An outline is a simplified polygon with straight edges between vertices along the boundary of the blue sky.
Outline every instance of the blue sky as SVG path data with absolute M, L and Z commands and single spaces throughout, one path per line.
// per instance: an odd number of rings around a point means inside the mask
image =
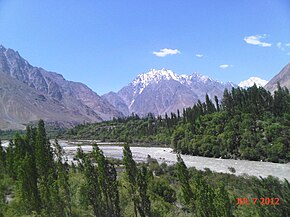
M 0 0 L 0 44 L 16 50 L 33 65 L 52 71 L 60 73 L 68 80 L 83 82 L 99 94 L 103 94 L 109 91 L 117 91 L 130 82 L 139 74 L 148 71 L 152 68 L 158 69 L 163 68 L 170 69 L 179 74 L 190 74 L 196 71 L 220 81 L 231 81 L 238 83 L 252 76 L 257 76 L 267 80 L 271 79 L 290 59 L 290 0 L 220 0 L 216 1 L 210 0 L 108 0 L 60 1 L 52 0 L 48 1 L 30 0 Z

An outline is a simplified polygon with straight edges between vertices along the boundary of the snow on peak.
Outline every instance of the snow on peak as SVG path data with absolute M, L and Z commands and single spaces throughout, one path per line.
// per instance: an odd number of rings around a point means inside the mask
M 192 78 L 193 77 L 203 82 L 204 83 L 208 82 L 209 81 L 214 81 L 209 77 L 204 75 L 194 72 L 191 77 Z
M 269 82 L 266 80 L 264 80 L 258 77 L 250 77 L 250 78 L 244 81 L 240 82 L 238 86 L 243 88 L 247 88 L 253 86 L 255 83 L 257 86 L 258 87 L 263 87 Z
M 151 82 L 153 81 L 157 82 L 161 80 L 162 79 L 170 80 L 171 79 L 177 79 L 177 75 L 173 72 L 170 70 L 164 69 L 164 68 L 160 70 L 152 69 L 149 72 L 138 75 L 136 79 L 133 82 L 133 84 L 137 84 L 141 83 L 147 85 Z
M 141 93 L 144 89 L 145 87 L 152 83 L 157 83 L 162 80 L 168 80 L 172 79 L 175 80 L 179 80 L 178 78 L 179 76 L 172 71 L 163 68 L 163 69 L 160 70 L 152 69 L 148 72 L 147 73 L 139 74 L 137 77 L 132 83 L 135 89 L 136 88 L 140 90 L 137 90 L 135 91 Z
M 160 70 L 152 69 L 148 72 L 147 73 L 139 74 L 136 79 L 132 82 L 132 84 L 135 90 L 135 95 L 138 91 L 139 95 L 144 89 L 144 88 L 150 84 L 159 82 L 162 80 L 174 80 L 179 82 L 182 84 L 189 85 L 191 84 L 193 80 L 197 80 L 203 83 L 210 82 L 208 81 L 213 81 L 212 79 L 206 76 L 197 73 L 193 73 L 192 75 L 181 74 L 179 75 L 170 70 L 164 68 Z

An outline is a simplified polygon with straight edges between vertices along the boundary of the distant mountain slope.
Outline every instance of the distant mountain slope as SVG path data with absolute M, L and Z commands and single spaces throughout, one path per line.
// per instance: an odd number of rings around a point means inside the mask
M 64 79 L 62 75 L 53 72 L 49 72 L 41 68 L 31 66 L 28 62 L 19 55 L 19 53 L 11 49 L 7 49 L 1 45 L 0 48 L 0 74 L 1 78 L 0 89 L 1 102 L 0 117 L 0 129 L 19 128 L 23 128 L 23 124 L 42 118 L 47 121 L 58 121 L 67 126 L 85 121 L 92 122 L 110 119 L 113 117 L 122 116 L 122 113 L 116 110 L 110 103 L 99 96 L 85 85 L 81 83 L 68 81 Z
M 253 86 L 255 83 L 257 87 L 263 87 L 269 82 L 258 77 L 250 77 L 250 78 L 244 81 L 240 82 L 238 86 L 243 88 L 247 88 Z
M 289 63 L 275 76 L 265 85 L 265 89 L 269 90 L 270 92 L 274 92 L 277 88 L 277 83 L 279 82 L 282 88 L 283 87 L 287 87 L 289 91 L 290 89 L 290 63 Z
M 191 75 L 179 75 L 170 70 L 165 69 L 157 70 L 154 69 L 146 73 L 138 75 L 130 84 L 124 87 L 116 93 L 111 92 L 102 96 L 103 98 L 107 99 L 110 103 L 116 107 L 117 104 L 122 106 L 123 110 L 120 111 L 128 110 L 130 114 L 133 112 L 139 115 L 145 115 L 150 112 L 156 115 L 164 115 L 165 113 L 176 112 L 178 108 L 180 111 L 185 107 L 191 106 L 199 100 L 204 101 L 205 97 L 207 93 L 212 100 L 216 94 L 217 98 L 222 98 L 223 92 L 225 88 L 231 89 L 235 85 L 229 82 L 225 84 L 214 80 L 206 76 L 195 73 Z M 126 109 L 124 105 L 127 105 Z
M 112 104 L 118 111 L 122 112 L 125 116 L 129 116 L 130 115 L 130 111 L 129 111 L 128 107 L 121 97 L 119 97 L 117 93 L 111 92 L 108 93 L 103 95 L 102 97 Z
M 61 126 L 71 126 L 84 121 L 101 121 L 100 117 L 85 106 L 80 107 L 78 111 L 72 110 L 68 108 L 63 104 L 57 100 L 55 100 L 46 95 L 41 93 L 33 88 L 28 86 L 20 81 L 11 77 L 3 72 L 0 72 L 0 129 L 23 129 L 25 124 L 42 119 L 49 122 L 59 122 Z

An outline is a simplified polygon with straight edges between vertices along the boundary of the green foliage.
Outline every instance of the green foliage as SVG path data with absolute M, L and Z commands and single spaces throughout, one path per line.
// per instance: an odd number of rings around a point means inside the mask
M 182 199 L 184 200 L 185 204 L 194 215 L 195 216 L 205 216 L 209 217 L 222 216 L 228 217 L 232 216 L 231 203 L 227 192 L 223 184 L 216 189 L 207 183 L 201 174 L 196 174 L 190 179 L 189 173 L 189 172 L 180 155 L 177 155 L 177 166 L 176 164 L 177 169 L 178 179 L 181 187 L 182 193 Z M 192 180 L 191 184 L 190 180 Z
M 175 165 L 158 164 L 156 160 L 148 156 L 148 163 L 137 164 L 134 160 L 128 144 L 124 145 L 124 154 L 123 165 L 118 166 L 118 173 L 112 162 L 105 158 L 101 150 L 96 145 L 91 153 L 84 153 L 80 148 L 77 155 L 79 163 L 74 167 L 69 165 L 63 155 L 63 151 L 56 140 L 50 150 L 54 160 L 46 165 L 53 165 L 49 170 L 47 191 L 50 199 L 49 204 L 52 210 L 47 210 L 46 201 L 41 199 L 42 187 L 46 185 L 38 183 L 42 180 L 39 176 L 35 160 L 36 150 L 37 135 L 38 130 L 28 129 L 30 133 L 24 136 L 16 135 L 14 140 L 7 149 L 1 149 L 1 161 L 5 168 L 1 170 L 0 183 L 0 216 L 10 217 L 27 216 L 54 216 L 58 217 L 67 216 L 127 216 L 178 217 L 201 216 L 237 216 L 241 217 L 254 216 L 289 216 L 290 185 L 288 181 L 281 181 L 274 177 L 262 178 L 216 173 L 209 170 L 199 171 L 194 168 L 187 168 L 179 154 L 177 158 L 179 162 Z M 236 198 L 245 198 L 249 199 L 267 197 L 280 199 L 280 205 L 272 206 L 258 205 L 260 204 L 246 206 L 236 205 Z M 8 152 L 14 163 L 13 167 L 17 168 L 15 174 L 8 171 L 9 163 L 7 156 Z
M 58 142 L 50 143 L 44 126 L 44 121 L 40 121 L 37 128 L 28 127 L 24 134 L 16 133 L 6 149 L 0 146 L 0 216 L 102 216 L 106 217 L 125 216 L 177 216 L 289 216 L 290 183 L 286 180 L 282 181 L 272 177 L 265 178 L 245 177 L 214 173 L 209 170 L 199 172 L 193 168 L 188 169 L 178 153 L 176 165 L 159 164 L 149 156 L 147 164 L 138 165 L 134 160 L 128 144 L 124 145 L 122 162 L 105 158 L 101 150 L 95 145 L 92 153 L 86 154 L 80 148 L 77 153 L 78 165 L 69 165 Z M 63 137 L 74 138 L 98 139 L 104 141 L 119 141 L 140 144 L 167 145 L 171 144 L 177 152 L 181 153 L 211 157 L 248 159 L 286 163 L 290 161 L 290 95 L 287 89 L 279 87 L 273 96 L 264 89 L 254 86 L 247 89 L 234 88 L 230 91 L 226 90 L 221 105 L 216 97 L 214 105 L 207 95 L 204 103 L 200 101 L 192 107 L 179 112 L 156 117 L 152 114 L 141 118 L 134 114 L 129 117 L 100 123 L 80 125 L 66 132 Z M 280 205 L 267 206 L 258 204 L 246 206 L 236 205 L 236 198 L 264 198 L 280 198 Z
M 134 114 L 129 117 L 115 119 L 111 121 L 93 124 L 80 125 L 66 132 L 63 136 L 65 138 L 85 138 L 98 139 L 104 141 L 116 141 L 133 143 L 136 145 L 171 145 L 179 153 L 220 158 L 246 159 L 250 160 L 280 162 L 290 162 L 290 95 L 288 89 L 279 87 L 277 91 L 273 95 L 261 87 L 254 86 L 247 89 L 233 88 L 231 91 L 225 90 L 222 103 L 215 96 L 215 105 L 206 94 L 205 102 L 198 101 L 193 107 L 183 109 L 182 114 L 177 110 L 177 115 L 173 113 L 155 117 L 151 114 L 141 118 Z
M 159 178 L 152 182 L 151 187 L 150 185 L 150 190 L 151 190 L 153 194 L 157 195 L 162 198 L 165 202 L 172 203 L 176 202 L 177 198 L 176 197 L 176 193 L 174 189 L 171 186 L 168 180 L 163 178 Z
M 186 166 L 183 160 L 180 155 L 179 153 L 177 156 L 177 172 L 179 181 L 181 186 L 182 194 L 184 200 L 186 205 L 189 206 L 190 209 L 193 213 L 195 210 L 195 201 L 196 197 L 193 192 L 190 186 L 190 180 L 188 171 Z
M 33 213 L 43 216 L 71 216 L 70 212 L 64 211 L 69 207 L 69 203 L 64 203 L 68 196 L 61 193 L 64 188 L 68 189 L 67 183 L 63 183 L 63 180 L 68 178 L 62 169 L 64 166 L 62 162 L 62 153 L 58 153 L 58 162 L 54 161 L 54 154 L 48 139 L 46 137 L 46 133 L 44 127 L 44 122 L 40 121 L 37 129 L 29 127 L 27 127 L 25 135 L 16 134 L 13 141 L 10 141 L 9 147 L 4 152 L 2 146 L 1 149 L 0 160 L 4 166 L 4 176 L 9 176 L 15 183 L 15 188 L 14 193 L 16 196 L 11 205 L 19 207 L 18 213 L 12 215 L 23 215 Z M 57 151 L 61 152 L 60 146 L 57 146 L 59 150 Z M 8 211 L 13 213 L 11 210 Z
M 95 144 L 93 151 L 90 155 L 85 155 L 81 149 L 78 150 L 77 158 L 78 158 L 81 170 L 84 173 L 85 181 L 82 186 L 82 192 L 87 195 L 84 199 L 84 203 L 92 206 L 93 212 L 95 216 L 114 217 L 120 216 L 119 197 L 118 185 L 117 180 L 117 174 L 114 165 L 107 161 L 104 156 L 102 151 Z M 96 165 L 92 163 L 96 161 Z
M 233 88 L 231 92 L 225 89 L 222 105 L 216 104 L 217 111 L 207 109 L 213 106 L 208 97 L 206 99 L 206 109 L 199 113 L 195 106 L 191 109 L 187 109 L 184 115 L 185 121 L 178 123 L 173 132 L 171 142 L 175 150 L 183 153 L 211 157 L 234 158 L 239 158 L 251 160 L 259 160 L 277 162 L 290 162 L 289 154 L 290 152 L 289 140 L 290 127 L 288 118 L 290 113 L 290 96 L 288 90 L 280 88 L 272 95 L 264 89 L 254 86 L 247 89 Z M 189 127 L 187 121 L 193 117 L 192 112 L 197 116 Z M 201 108 L 205 106 L 197 104 Z
M 4 140 L 8 140 L 13 139 L 16 133 L 19 133 L 21 135 L 25 135 L 25 133 L 22 129 L 22 131 L 20 130 L 16 131 L 18 130 L 1 130 L 0 128 L 0 138 L 2 138 Z
M 151 214 L 150 209 L 151 203 L 148 196 L 147 191 L 149 179 L 149 175 L 147 169 L 148 168 L 143 165 L 139 170 L 136 165 L 135 161 L 133 159 L 132 153 L 128 145 L 129 144 L 125 144 L 123 150 L 123 162 L 125 167 L 126 177 L 129 183 L 129 187 L 128 192 L 131 196 L 131 199 L 133 203 L 134 211 L 134 215 L 137 217 L 137 212 L 142 217 L 150 216 Z

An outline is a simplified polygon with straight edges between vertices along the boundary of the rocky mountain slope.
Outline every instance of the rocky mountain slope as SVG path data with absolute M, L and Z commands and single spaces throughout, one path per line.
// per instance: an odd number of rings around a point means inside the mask
M 244 81 L 240 82 L 238 86 L 242 88 L 247 88 L 253 86 L 255 83 L 257 87 L 263 87 L 269 82 L 265 80 L 258 77 L 250 77 L 250 78 Z
M 281 87 L 287 87 L 289 91 L 290 89 L 290 63 L 289 63 L 275 76 L 265 85 L 265 89 L 269 90 L 270 92 L 274 92 L 277 88 L 277 84 L 280 83 Z
M 90 122 L 105 120 L 110 119 L 113 117 L 122 116 L 123 114 L 115 109 L 108 101 L 102 98 L 85 85 L 81 83 L 69 81 L 65 80 L 62 75 L 53 72 L 49 72 L 41 68 L 31 66 L 28 62 L 19 55 L 19 53 L 11 49 L 7 49 L 1 45 L 0 48 L 0 112 L 0 129 L 19 129 L 29 122 L 37 120 L 41 118 L 49 122 L 57 122 L 62 125 L 68 126 L 85 121 Z
M 182 108 L 191 106 L 199 100 L 204 101 L 205 97 L 207 93 L 212 100 L 216 94 L 217 98 L 222 98 L 223 92 L 225 88 L 231 89 L 235 84 L 229 82 L 225 84 L 214 80 L 206 76 L 195 73 L 191 75 L 179 75 L 170 70 L 164 69 L 159 70 L 151 69 L 148 73 L 140 74 L 128 85 L 124 87 L 119 91 L 117 93 L 111 92 L 102 96 L 123 113 L 127 115 L 133 112 L 139 115 L 145 115 L 150 112 L 156 115 L 164 115 L 165 113 L 176 112 L 177 109 L 182 110 Z

